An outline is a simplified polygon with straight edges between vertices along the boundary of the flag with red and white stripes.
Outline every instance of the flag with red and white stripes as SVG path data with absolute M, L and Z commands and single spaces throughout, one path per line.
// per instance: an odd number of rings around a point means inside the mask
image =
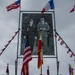
M 23 55 L 23 59 L 22 70 L 22 75 L 28 75 L 27 71 L 28 73 L 28 68 L 27 70 L 26 65 L 28 65 L 28 64 L 32 59 L 31 46 L 30 48 L 29 42 L 29 38 L 27 33 L 26 39 L 26 43 Z
M 11 4 L 6 7 L 7 11 L 9 11 L 13 9 L 18 9 L 16 8 L 20 7 L 20 0 L 17 0 L 17 1 Z

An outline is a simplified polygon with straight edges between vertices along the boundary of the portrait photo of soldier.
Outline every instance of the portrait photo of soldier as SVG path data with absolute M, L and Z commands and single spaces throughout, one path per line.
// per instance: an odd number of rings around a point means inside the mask
M 37 26 L 38 36 L 41 32 L 42 36 L 42 40 L 43 46 L 43 53 L 45 54 L 48 48 L 47 40 L 48 36 L 49 26 L 47 22 L 46 23 L 44 18 L 41 18 L 40 21 Z
M 52 15 L 53 14 L 45 14 L 41 15 L 43 14 L 36 12 L 35 13 L 31 12 L 32 13 L 23 13 L 22 16 L 22 23 L 21 38 L 21 46 L 20 51 L 21 49 L 21 54 L 23 54 L 23 51 L 25 47 L 27 30 L 28 28 L 29 42 L 31 47 L 32 55 L 37 55 L 38 43 L 39 37 L 40 37 L 39 35 L 41 32 L 42 36 L 42 41 L 43 55 L 54 55 L 54 45 L 53 30 Z

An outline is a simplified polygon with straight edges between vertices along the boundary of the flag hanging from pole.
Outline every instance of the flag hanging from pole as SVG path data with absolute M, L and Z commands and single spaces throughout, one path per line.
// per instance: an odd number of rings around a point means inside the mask
M 9 75 L 9 64 L 7 64 L 6 73 L 6 75 Z
M 43 57 L 42 53 L 43 55 L 42 46 L 42 35 L 40 33 L 40 37 L 38 41 L 38 66 L 37 64 L 38 69 L 42 66 L 43 62 Z
M 68 49 L 67 53 L 71 52 L 70 58 L 71 57 L 75 56 L 75 55 L 65 42 L 57 32 L 56 31 L 54 36 L 55 36 L 56 39 L 58 36 L 58 42 L 59 40 L 61 45 L 65 44 L 64 45 L 66 46 L 64 47 Z M 61 40 L 62 41 L 60 41 L 60 40 Z
M 23 59 L 22 70 L 22 75 L 29 75 L 28 63 L 32 60 L 31 48 L 29 44 L 29 37 L 27 33 L 26 39 L 26 43 L 23 55 Z
M 69 63 L 69 75 L 71 75 L 71 65 Z
M 20 0 L 19 0 L 15 2 L 6 7 L 7 11 L 9 11 L 13 9 L 18 9 L 16 8 L 20 7 Z
M 48 65 L 47 71 L 47 75 L 50 75 L 49 71 L 49 67 Z
M 74 75 L 73 71 L 74 69 L 72 67 L 72 71 L 71 75 Z
M 50 9 L 54 9 L 54 4 L 53 0 L 50 0 L 45 6 L 42 10 L 42 14 L 43 13 L 46 11 Z
M 75 11 L 75 4 L 74 6 L 71 10 L 70 13 Z
M 22 70 L 21 75 L 29 75 L 29 65 L 27 64 L 25 65 L 24 65 Z
M 73 69 L 71 65 L 69 63 L 69 75 L 73 75 Z

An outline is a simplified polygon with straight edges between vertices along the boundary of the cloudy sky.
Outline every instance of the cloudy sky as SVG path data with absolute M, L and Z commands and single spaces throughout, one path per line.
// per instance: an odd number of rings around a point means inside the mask
M 74 30 L 75 26 L 75 12 L 71 13 L 70 12 L 70 11 L 73 7 L 75 3 L 75 0 L 54 0 L 55 8 L 55 15 L 56 27 L 57 31 L 63 39 L 75 54 L 75 28 Z M 16 1 L 14 0 L 0 0 L 0 50 L 4 48 L 4 45 L 6 45 L 10 39 L 11 39 L 14 34 L 18 29 L 19 19 L 19 9 L 13 10 L 12 10 L 9 12 L 7 12 L 6 7 L 7 6 L 13 3 L 14 2 Z M 15 75 L 15 62 L 17 54 L 16 51 L 17 53 L 17 35 L 15 38 L 6 49 L 0 57 L 0 75 L 4 75 L 6 74 L 5 70 L 6 72 L 6 66 L 8 62 L 9 64 L 9 69 L 10 75 Z M 57 43 L 58 55 L 58 59 L 60 62 L 60 67 L 59 74 L 65 75 L 69 75 L 68 68 L 68 64 L 71 64 L 74 69 L 74 74 L 75 72 L 75 60 L 74 62 L 75 57 L 70 58 L 70 53 L 67 54 L 67 50 L 64 45 L 61 46 L 58 41 Z M 22 8 L 20 9 L 27 11 L 41 11 L 42 9 L 49 0 L 22 0 L 21 4 L 22 6 Z M 48 65 L 50 66 L 50 74 L 52 75 L 56 75 L 57 71 L 56 73 L 56 59 L 44 59 L 43 71 L 43 75 L 46 75 L 47 64 Z M 39 75 L 40 73 L 40 72 L 37 68 L 37 59 L 33 59 L 30 63 L 29 65 L 30 67 L 30 75 L 36 75 L 34 74 Z M 18 75 L 20 75 L 20 71 L 22 64 L 21 66 L 22 62 L 22 59 L 19 59 L 18 70 Z

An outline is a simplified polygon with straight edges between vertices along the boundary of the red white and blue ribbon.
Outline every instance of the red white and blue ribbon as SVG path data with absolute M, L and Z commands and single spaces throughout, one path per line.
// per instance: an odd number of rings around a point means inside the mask
M 75 54 L 73 52 L 65 42 L 57 32 L 55 34 L 55 38 L 57 38 L 58 42 L 59 40 L 61 45 L 65 44 L 65 48 L 69 49 L 68 50 L 67 53 L 71 53 L 70 57 L 71 57 L 75 56 Z
M 0 52 L 0 55 L 3 53 L 8 46 L 18 33 L 19 33 L 20 29 L 17 31 L 16 31 L 14 36 L 12 36 L 11 40 L 8 41 L 8 42 Z

